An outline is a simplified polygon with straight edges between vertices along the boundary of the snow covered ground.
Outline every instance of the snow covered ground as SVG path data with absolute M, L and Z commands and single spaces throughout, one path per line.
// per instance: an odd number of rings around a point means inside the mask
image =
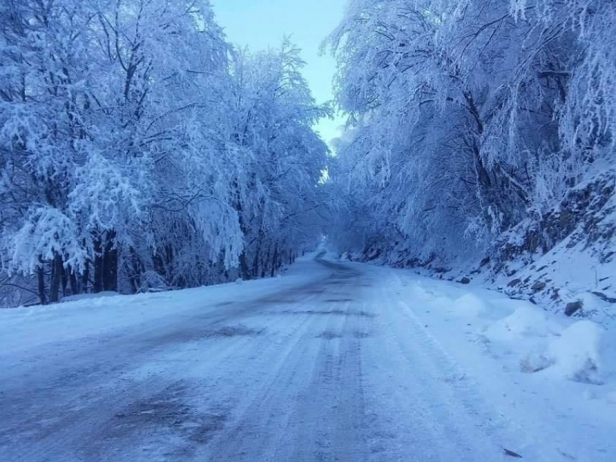
M 48 307 L 0 311 L 0 461 L 142 461 L 175 460 L 248 461 L 332 460 L 347 461 L 499 461 L 519 456 L 532 461 L 616 461 L 616 340 L 614 333 L 590 322 L 555 317 L 530 304 L 477 288 L 423 278 L 408 271 L 306 258 L 296 263 L 284 277 L 175 292 L 91 298 Z

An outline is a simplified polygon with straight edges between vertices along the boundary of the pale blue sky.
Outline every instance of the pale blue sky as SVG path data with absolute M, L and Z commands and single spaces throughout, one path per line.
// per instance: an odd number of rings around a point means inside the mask
M 310 85 L 314 96 L 319 103 L 332 99 L 332 81 L 335 71 L 335 61 L 329 56 L 319 56 L 319 48 L 323 40 L 336 26 L 342 17 L 346 0 L 211 0 L 220 26 L 224 27 L 229 41 L 243 47 L 247 46 L 255 50 L 278 46 L 284 34 L 292 35 L 292 41 L 302 49 L 302 57 L 308 63 L 304 73 Z M 328 142 L 339 135 L 338 128 L 343 122 L 339 118 L 333 121 L 323 119 L 317 128 L 324 140 Z

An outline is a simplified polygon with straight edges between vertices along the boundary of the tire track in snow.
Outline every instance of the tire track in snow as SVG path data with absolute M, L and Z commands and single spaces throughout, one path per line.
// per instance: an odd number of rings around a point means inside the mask
M 204 458 L 211 460 L 329 460 L 362 460 L 362 457 L 350 459 L 344 455 L 361 450 L 362 437 L 357 435 L 353 425 L 361 426 L 361 399 L 357 400 L 356 387 L 349 386 L 358 376 L 347 351 L 355 351 L 355 364 L 359 361 L 358 344 L 361 339 L 348 334 L 355 329 L 352 324 L 363 317 L 352 306 L 357 306 L 337 291 L 323 291 L 312 304 L 296 304 L 293 310 L 284 312 L 285 316 L 307 315 L 310 320 L 306 328 L 273 366 L 268 367 L 269 378 L 251 392 L 238 407 L 234 420 L 203 453 Z M 334 409 L 338 402 L 343 403 Z
M 194 336 L 201 323 L 204 332 L 213 332 L 217 327 L 237 324 L 255 314 L 255 302 L 248 302 L 248 308 L 230 311 L 200 321 L 198 316 L 189 318 L 185 316 L 174 320 L 175 325 L 151 328 L 126 337 L 114 336 L 117 341 L 104 343 L 121 354 L 115 355 L 90 345 L 81 352 L 77 346 L 74 350 L 77 367 L 69 363 L 63 367 L 68 372 L 62 373 L 47 365 L 51 373 L 49 383 L 38 381 L 28 384 L 28 377 L 20 377 L 21 381 L 9 382 L 0 401 L 3 412 L 3 421 L 0 426 L 0 460 L 25 461 L 46 460 L 46 454 L 55 454 L 55 458 L 69 458 L 67 451 L 90 460 L 110 460 L 105 455 L 112 445 L 128 454 L 135 448 L 132 439 L 139 435 L 128 433 L 119 438 L 112 429 L 120 423 L 113 417 L 134 403 L 147 401 L 151 396 L 161 395 L 181 377 L 217 377 L 216 369 L 231 358 L 240 356 L 242 350 L 253 353 L 254 338 L 240 337 L 224 339 Z M 271 336 L 263 340 L 262 347 L 270 347 L 275 332 L 271 326 L 284 325 L 291 340 L 294 336 L 293 325 L 277 317 L 269 317 Z M 123 453 L 122 460 L 151 460 L 147 452 L 132 456 Z M 179 349 L 186 355 L 178 363 L 165 359 Z M 191 335 L 182 335 L 182 329 L 187 329 Z M 200 381 L 200 388 L 212 389 Z M 187 344 L 193 351 L 192 356 L 186 348 Z M 190 370 L 196 368 L 198 373 L 191 374 Z M 113 434 L 111 441 L 105 432 Z M 263 309 L 260 301 L 256 308 Z M 87 371 L 82 367 L 81 363 L 87 365 Z M 194 350 L 194 345 L 199 345 L 199 350 Z
M 381 430 L 371 436 L 371 460 L 387 461 L 392 460 L 454 460 L 465 461 L 488 460 L 504 460 L 502 449 L 493 439 L 496 426 L 488 406 L 483 406 L 476 391 L 465 380 L 464 375 L 458 366 L 425 330 L 410 308 L 391 294 L 391 286 L 383 279 L 383 288 L 373 294 L 378 310 L 378 345 L 371 349 L 366 359 L 366 368 L 370 370 L 368 387 L 369 393 L 368 413 Z
M 323 322 L 322 318 L 312 317 L 308 314 L 300 314 L 304 320 L 301 330 L 295 331 L 291 341 L 274 355 L 267 355 L 268 361 L 259 370 L 264 377 L 252 384 L 243 382 L 241 398 L 232 412 L 233 416 L 228 426 L 215 438 L 210 447 L 203 452 L 206 460 L 253 460 L 264 457 L 271 440 L 271 434 L 277 426 L 277 421 L 288 410 L 279 406 L 288 404 L 291 400 L 288 394 L 296 391 L 297 387 L 294 382 L 298 379 L 298 374 L 306 375 L 310 370 L 309 365 L 312 359 L 308 338 L 314 335 L 315 322 Z
M 361 345 L 363 338 L 358 338 L 354 334 L 366 318 L 357 314 L 358 301 L 345 301 L 344 308 L 339 307 L 345 314 L 330 318 L 326 328 L 331 335 L 319 337 L 319 354 L 308 389 L 308 397 L 300 402 L 290 419 L 289 427 L 293 429 L 294 440 L 285 445 L 279 444 L 274 460 L 326 460 L 359 461 L 366 460 L 365 420 L 361 363 Z M 306 443 L 306 428 L 314 428 L 314 433 Z

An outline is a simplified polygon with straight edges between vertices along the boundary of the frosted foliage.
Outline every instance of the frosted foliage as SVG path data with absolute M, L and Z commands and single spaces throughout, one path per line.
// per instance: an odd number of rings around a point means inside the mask
M 43 260 L 51 260 L 60 255 L 68 265 L 73 265 L 76 269 L 81 268 L 86 256 L 78 241 L 78 232 L 71 219 L 56 209 L 45 207 L 39 207 L 28 213 L 27 221 L 13 234 L 8 236 L 8 245 L 10 260 L 9 270 L 32 272 L 41 265 Z
M 69 195 L 70 209 L 73 214 L 87 217 L 87 223 L 83 223 L 86 229 L 117 229 L 123 227 L 123 223 L 131 219 L 138 219 L 143 207 L 141 193 L 130 184 L 130 180 L 116 167 L 112 165 L 110 161 L 102 156 L 93 154 L 83 167 L 78 168 L 76 172 L 76 185 Z
M 0 4 L 0 179 L 2 268 L 14 275 L 38 275 L 26 289 L 38 294 L 38 302 L 55 301 L 62 295 L 101 290 L 140 291 L 152 286 L 174 288 L 271 275 L 316 241 L 321 232 L 321 212 L 326 202 L 319 180 L 326 165 L 328 149 L 311 128 L 318 119 L 329 115 L 329 108 L 317 106 L 301 73 L 304 65 L 296 47 L 286 38 L 277 49 L 260 52 L 233 49 L 216 23 L 209 1 L 127 0 L 42 1 L 27 0 Z
M 602 156 L 605 149 L 614 147 L 614 133 L 616 129 L 616 5 L 612 2 L 577 2 L 583 5 L 576 5 L 580 13 L 579 19 L 573 18 L 571 28 L 580 34 L 580 39 L 585 47 L 582 63 L 573 71 L 570 87 L 570 96 L 565 107 L 561 130 L 570 150 L 593 150 L 595 155 Z M 598 9 L 594 10 L 593 5 L 597 5 Z
M 598 165 L 613 161 L 616 98 L 616 3 L 587 0 L 429 0 L 352 0 L 343 19 L 325 43 L 338 60 L 336 90 L 338 106 L 348 114 L 347 132 L 336 146 L 340 159 L 330 174 L 332 191 L 348 191 L 338 209 L 339 245 L 345 249 L 405 256 L 406 260 L 428 262 L 475 254 L 492 244 L 498 236 L 529 217 L 537 217 L 556 206 L 574 186 L 581 183 Z M 345 229 L 352 223 L 359 227 L 351 238 Z

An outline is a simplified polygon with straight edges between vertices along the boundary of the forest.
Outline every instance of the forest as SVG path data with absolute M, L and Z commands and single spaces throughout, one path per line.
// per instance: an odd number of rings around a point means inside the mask
M 325 236 L 331 248 L 363 260 L 384 257 L 392 265 L 447 267 L 456 263 L 487 261 L 521 259 L 524 264 L 549 251 L 575 230 L 599 229 L 583 241 L 586 248 L 601 241 L 600 261 L 611 262 L 614 182 L 614 131 L 616 127 L 616 3 L 604 0 L 350 0 L 340 24 L 323 42 L 323 52 L 334 55 L 338 67 L 332 104 L 317 105 L 302 71 L 301 51 L 287 38 L 275 49 L 256 51 L 234 48 L 216 21 L 210 1 L 126 0 L 4 0 L 0 6 L 0 305 L 56 302 L 64 296 L 103 291 L 135 292 L 189 287 L 272 275 Z M 347 119 L 343 135 L 329 147 L 314 130 L 315 122 L 338 111 Z
M 335 83 L 337 103 L 350 119 L 345 135 L 335 144 L 338 154 L 329 164 L 332 196 L 347 198 L 338 207 L 340 220 L 329 235 L 340 250 L 357 259 L 378 260 L 396 266 L 428 267 L 441 273 L 455 267 L 508 277 L 544 257 L 538 268 L 554 267 L 554 273 L 572 272 L 567 281 L 584 276 L 584 284 L 601 290 L 610 284 L 601 282 L 616 274 L 613 262 L 616 222 L 614 192 L 616 182 L 614 136 L 616 125 L 616 2 L 601 0 L 352 0 L 344 18 L 325 44 L 338 60 L 338 73 Z M 525 279 L 537 292 L 546 286 L 545 274 L 534 272 Z M 552 297 L 560 299 L 556 287 Z
M 181 288 L 272 275 L 284 264 L 291 262 L 307 243 L 312 244 L 320 233 L 315 217 L 324 201 L 317 186 L 326 166 L 328 147 L 311 129 L 315 121 L 330 114 L 329 107 L 316 105 L 301 73 L 303 65 L 298 48 L 285 39 L 278 48 L 257 53 L 233 48 L 216 22 L 209 1 L 125 0 L 4 0 L 0 5 L 0 237 L 2 261 L 0 305 L 12 305 L 55 302 L 64 296 L 105 291 L 132 293 L 155 289 Z

